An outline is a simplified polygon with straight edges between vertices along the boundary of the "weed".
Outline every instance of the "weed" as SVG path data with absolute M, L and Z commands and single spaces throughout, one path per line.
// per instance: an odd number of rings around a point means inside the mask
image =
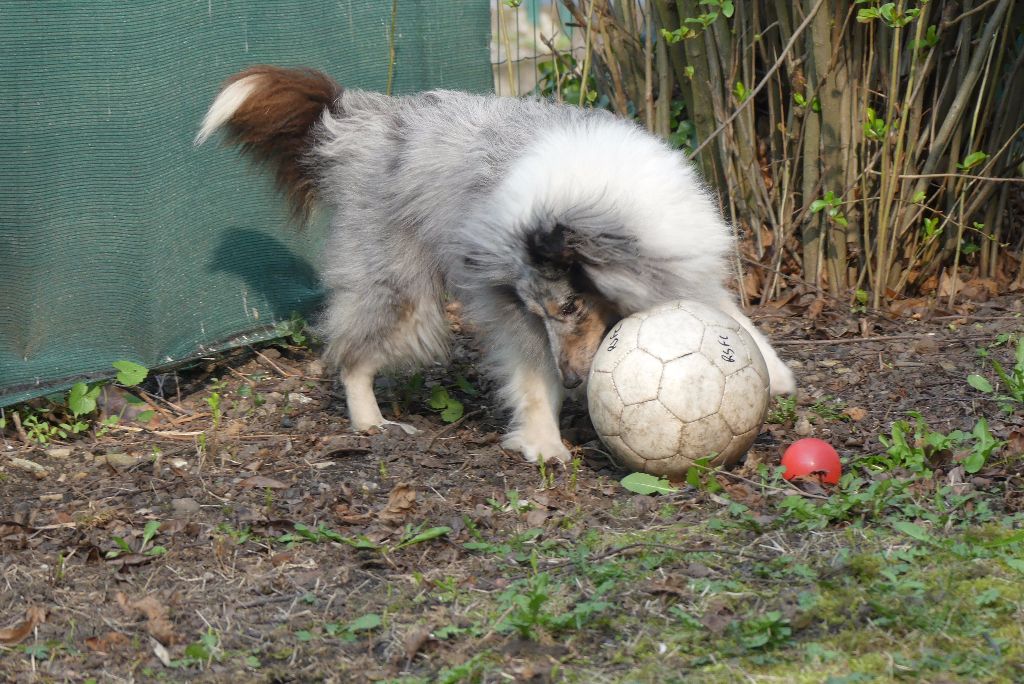
M 770 410 L 766 419 L 768 423 L 777 424 L 783 424 L 792 422 L 796 420 L 796 404 L 797 400 L 795 396 L 775 396 L 775 406 Z
M 570 610 L 562 611 L 556 608 L 550 574 L 542 572 L 515 583 L 499 596 L 499 605 L 504 617 L 495 628 L 499 632 L 517 632 L 521 638 L 537 641 L 544 632 L 552 636 L 569 629 L 578 629 L 612 605 L 599 598 L 611 588 L 610 582 L 599 587 L 589 599 L 575 603 Z
M 24 404 L 15 411 L 28 438 L 39 444 L 46 444 L 57 439 L 66 439 L 70 436 L 86 432 L 93 424 L 90 418 L 96 411 L 98 398 L 105 382 L 90 383 L 76 382 L 66 394 L 57 393 L 49 395 L 44 399 L 50 404 L 44 409 Z M 131 361 L 118 361 L 112 364 L 118 371 L 115 379 L 121 386 L 130 387 L 142 382 L 148 374 L 148 369 Z M 98 434 L 102 434 L 121 419 L 119 415 L 111 415 L 99 423 Z M 152 419 L 152 412 L 148 411 L 140 414 L 138 418 L 142 423 Z M 0 413 L 0 430 L 7 426 L 5 416 Z M 141 404 L 140 400 L 128 394 L 127 402 Z
M 464 405 L 450 394 L 443 386 L 437 385 L 432 390 L 428 405 L 433 409 L 440 412 L 442 420 L 447 423 L 452 423 L 460 419 L 464 414 Z
M 422 524 L 415 527 L 407 524 L 399 541 L 396 545 L 394 549 L 401 549 L 416 544 L 435 539 L 446 535 L 451 532 L 451 527 L 443 526 L 432 527 L 424 530 Z
M 301 642 L 309 642 L 319 638 L 321 634 L 325 638 L 338 639 L 345 642 L 354 642 L 364 633 L 379 629 L 383 622 L 381 616 L 375 613 L 369 613 L 345 624 L 330 622 L 323 625 L 322 630 L 303 629 L 294 631 L 294 637 Z
M 137 550 L 133 550 L 130 545 L 124 538 L 116 536 L 112 537 L 112 540 L 118 548 L 107 551 L 105 557 L 108 559 L 116 558 L 126 553 L 136 553 L 148 556 L 159 556 L 167 553 L 167 549 L 163 546 L 155 546 L 149 547 L 150 543 L 156 535 L 161 525 L 160 521 L 154 520 L 149 520 L 144 527 L 142 540 Z
M 845 404 L 841 399 L 834 397 L 823 397 L 815 402 L 809 409 L 810 412 L 815 414 L 824 421 L 839 421 L 848 420 L 848 416 L 844 412 Z
M 220 635 L 213 628 L 208 628 L 197 641 L 185 646 L 183 657 L 179 659 L 171 661 L 170 668 L 207 667 L 215 661 L 220 662 L 224 654 L 220 647 L 221 641 Z
M 309 340 L 306 334 L 307 327 L 307 323 L 299 313 L 294 312 L 289 320 L 278 323 L 275 329 L 275 333 L 278 338 L 285 339 L 295 346 L 300 347 L 306 347 Z
M 967 382 L 974 388 L 992 397 L 998 404 L 1003 412 L 1011 414 L 1024 407 L 1024 338 L 1019 338 L 1016 344 L 1013 365 L 1008 371 L 995 359 L 985 353 L 1001 385 L 997 388 L 984 376 L 977 374 L 972 374 L 967 377 Z

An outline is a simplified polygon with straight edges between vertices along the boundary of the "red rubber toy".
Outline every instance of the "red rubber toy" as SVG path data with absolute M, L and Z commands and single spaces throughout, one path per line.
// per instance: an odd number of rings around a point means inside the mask
M 841 473 L 841 465 L 839 456 L 835 449 L 825 441 L 815 438 L 804 438 L 795 442 L 787 448 L 783 455 L 781 463 L 785 468 L 783 475 L 784 479 L 789 480 L 816 472 L 823 472 L 822 481 L 831 484 L 838 484 Z

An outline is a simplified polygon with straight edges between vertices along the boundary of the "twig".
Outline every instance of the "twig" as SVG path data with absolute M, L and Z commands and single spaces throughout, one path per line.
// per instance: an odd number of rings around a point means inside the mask
M 935 336 L 937 333 L 922 333 L 918 334 L 892 335 L 886 336 L 806 340 L 773 340 L 773 345 L 821 345 L 844 344 L 867 343 L 880 341 L 903 340 L 915 340 Z M 991 333 L 982 334 L 951 338 L 936 338 L 946 342 L 967 341 L 991 338 Z
M 434 434 L 430 441 L 426 446 L 425 451 L 429 452 L 432 448 L 434 444 L 439 438 L 452 431 L 470 418 L 475 417 L 484 413 L 484 409 L 479 409 L 466 414 L 464 414 L 461 418 L 446 426 Z
M 17 411 L 13 411 L 11 414 L 16 433 L 21 441 L 27 445 L 31 443 L 21 423 L 20 416 Z
M 639 548 L 651 548 L 674 551 L 682 554 L 712 553 L 726 555 L 735 555 L 743 558 L 765 562 L 773 562 L 775 558 L 751 554 L 741 549 L 728 549 L 713 547 L 687 547 L 668 544 L 649 542 L 636 542 L 588 557 L 585 562 L 592 562 L 602 560 Z M 573 564 L 575 560 L 566 560 L 547 567 L 551 569 L 558 569 Z
M 249 347 L 253 352 L 267 363 L 271 368 L 275 370 L 283 377 L 288 378 L 297 376 L 289 373 L 285 371 L 268 357 L 255 348 Z M 315 380 L 319 378 L 310 378 Z M 298 377 L 303 377 L 300 374 Z
M 792 491 L 807 498 L 812 498 L 824 500 L 828 500 L 830 496 L 809 493 L 804 491 L 789 481 L 784 481 L 787 486 L 786 488 L 782 488 L 757 482 L 732 472 L 718 469 L 714 469 L 708 472 L 720 474 L 745 482 L 757 488 L 766 489 L 781 493 Z
M 753 101 L 755 97 L 767 84 L 774 73 L 779 69 L 798 38 L 809 25 L 825 0 L 818 0 L 804 20 L 795 30 L 773 66 L 767 71 L 758 84 L 749 94 L 735 111 L 700 144 L 695 149 L 687 158 L 691 160 L 695 158 L 707 144 L 708 144 L 732 122 Z
M 955 173 L 935 173 L 931 174 L 901 174 L 898 178 L 905 179 L 942 178 L 957 178 L 979 180 L 990 182 L 1024 183 L 1024 178 L 1002 177 L 995 177 L 983 176 Z
M 149 398 L 163 403 L 178 413 L 182 416 L 188 416 L 192 415 L 192 412 L 185 409 L 177 404 L 157 395 L 155 395 L 144 390 L 138 389 L 139 392 Z

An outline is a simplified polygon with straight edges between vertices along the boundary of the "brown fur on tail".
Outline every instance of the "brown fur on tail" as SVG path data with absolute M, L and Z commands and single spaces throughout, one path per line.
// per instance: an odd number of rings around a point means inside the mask
M 226 127 L 228 142 L 238 145 L 257 162 L 269 164 L 275 168 L 277 185 L 291 203 L 294 217 L 303 220 L 307 218 L 315 200 L 317 174 L 314 161 L 308 156 L 315 141 L 315 128 L 325 110 L 335 105 L 343 91 L 342 87 L 325 74 L 311 69 L 285 68 L 261 65 L 248 68 L 227 80 L 211 108 L 199 137 L 200 142 L 221 123 Z M 230 116 L 223 122 L 217 120 L 230 112 Z M 235 93 L 230 97 L 233 85 Z

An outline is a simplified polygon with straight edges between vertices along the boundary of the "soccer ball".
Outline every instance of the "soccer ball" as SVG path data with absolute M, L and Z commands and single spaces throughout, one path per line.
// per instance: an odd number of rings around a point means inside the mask
M 752 444 L 764 423 L 769 403 L 769 377 L 766 364 L 752 337 L 735 319 L 709 306 L 693 301 L 676 301 L 624 318 L 607 334 L 592 362 L 587 391 L 590 415 L 596 431 L 617 462 L 626 468 L 661 476 L 682 477 L 697 458 L 711 457 L 710 465 L 727 465 L 736 461 Z

